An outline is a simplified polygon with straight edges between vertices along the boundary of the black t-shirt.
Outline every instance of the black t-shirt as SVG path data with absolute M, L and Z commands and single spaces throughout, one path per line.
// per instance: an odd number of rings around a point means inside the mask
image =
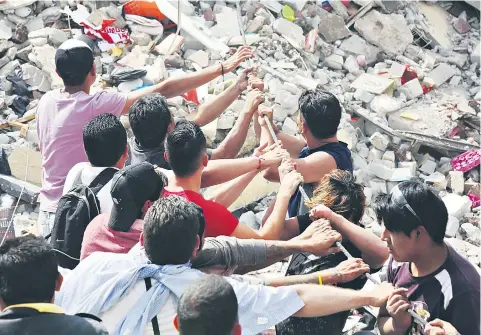
M 15 307 L 4 311 L 0 313 L 0 335 L 70 335 L 74 334 L 91 335 L 107 335 L 109 334 L 105 327 L 101 324 L 100 319 L 90 315 L 84 314 L 74 315 L 70 315 L 55 313 L 40 312 L 34 308 L 24 307 Z
M 346 311 L 322 317 L 309 318 L 291 317 L 282 322 L 276 326 L 277 335 L 296 335 L 300 334 L 307 335 L 338 335 L 342 334 L 342 330 L 349 315 L 349 311 Z M 335 266 L 348 259 L 342 252 L 338 253 L 319 257 L 306 253 L 302 253 L 294 255 L 287 271 L 287 275 L 298 275 L 307 274 L 335 267 Z M 368 278 L 364 277 L 359 277 L 350 282 L 339 284 L 337 286 L 356 290 L 360 290 L 365 284 Z M 361 251 L 352 243 L 348 240 L 344 240 L 342 244 L 354 258 L 361 258 Z M 301 234 L 311 223 L 308 212 L 306 214 L 297 216 L 300 232 Z M 372 269 L 371 273 L 380 270 L 378 269 Z

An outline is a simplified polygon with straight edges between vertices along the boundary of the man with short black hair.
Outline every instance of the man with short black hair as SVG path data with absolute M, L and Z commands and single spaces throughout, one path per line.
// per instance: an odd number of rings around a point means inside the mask
M 159 199 L 167 182 L 166 177 L 160 172 L 156 170 L 154 166 L 147 162 L 138 164 L 129 166 L 116 173 L 112 179 L 110 190 L 111 197 L 113 200 L 113 206 L 111 212 L 98 215 L 88 225 L 84 233 L 81 251 L 81 260 L 85 258 L 94 252 L 103 252 L 126 253 L 138 242 L 143 229 L 144 222 L 143 217 L 153 202 Z
M 287 208 L 287 201 L 302 180 L 299 174 L 294 171 L 282 181 L 277 197 L 285 198 L 285 202 L 279 201 L 270 221 L 265 224 L 259 232 L 246 225 L 240 224 L 237 218 L 231 214 L 224 205 L 216 201 L 207 200 L 200 194 L 201 180 L 204 168 L 208 165 L 208 156 L 206 152 L 206 139 L 200 127 L 194 123 L 189 121 L 178 122 L 174 130 L 169 133 L 165 142 L 167 159 L 172 169 L 174 175 L 165 191 L 165 196 L 175 195 L 183 197 L 202 207 L 206 221 L 206 237 L 213 237 L 222 235 L 240 238 L 249 238 L 275 240 L 280 238 Z M 238 159 L 234 161 L 253 165 L 254 173 L 246 174 L 247 181 L 252 180 L 257 172 L 271 165 L 278 166 L 285 154 L 280 148 L 261 156 Z M 242 181 L 243 175 L 237 185 L 229 185 L 229 192 L 240 194 L 247 184 Z M 226 198 L 236 198 L 228 195 Z
M 191 260 L 198 256 L 204 242 L 203 229 L 204 219 L 201 209 L 194 204 L 176 196 L 165 198 L 161 198 L 152 205 L 145 217 L 143 240 L 146 258 L 129 255 L 106 253 L 94 253 L 79 264 L 67 278 L 56 302 L 68 312 L 81 310 L 100 315 L 110 332 L 116 334 L 154 334 L 171 335 L 176 334 L 173 322 L 176 312 L 177 301 L 185 290 L 198 279 L 206 274 L 191 268 Z M 239 321 L 245 335 L 253 335 L 265 330 L 294 314 L 298 316 L 309 317 L 325 315 L 366 305 L 377 306 L 384 303 L 393 290 L 392 286 L 387 284 L 376 286 L 373 290 L 355 291 L 333 287 L 328 285 L 295 285 L 287 287 L 268 287 L 244 283 L 228 278 L 236 294 L 239 307 Z
M 98 116 L 89 121 L 83 129 L 83 140 L 85 152 L 88 158 L 88 162 L 82 162 L 75 165 L 68 173 L 63 190 L 63 194 L 68 193 L 75 185 L 88 185 L 101 173 L 106 173 L 105 170 L 109 169 L 110 177 L 114 175 L 117 170 L 123 168 L 128 155 L 127 136 L 125 129 L 122 124 L 116 116 L 112 114 L 106 113 Z M 111 178 L 100 190 L 97 194 L 100 206 L 100 213 L 110 213 L 113 204 L 110 192 L 112 181 Z
M 236 295 L 234 290 L 227 280 L 220 276 L 214 275 L 206 275 L 197 281 L 184 292 L 181 297 L 177 308 L 176 327 L 179 331 L 179 335 L 241 335 L 242 331 L 238 318 L 238 304 Z
M 376 214 L 385 228 L 381 237 L 387 244 L 392 257 L 387 268 L 387 280 L 397 287 L 408 289 L 408 293 L 396 292 L 390 297 L 386 305 L 381 308 L 378 321 L 381 334 L 423 334 L 422 327 L 416 323 L 406 309 L 410 308 L 427 320 L 441 319 L 450 323 L 462 334 L 480 334 L 480 275 L 473 265 L 443 240 L 448 220 L 448 212 L 442 200 L 424 184 L 417 182 L 404 182 L 394 187 L 389 196 L 381 196 L 376 202 Z
M 98 318 L 84 314 L 80 316 L 66 315 L 61 308 L 53 304 L 55 292 L 60 289 L 63 279 L 59 272 L 55 251 L 47 244 L 43 238 L 28 235 L 7 240 L 0 248 L 0 335 L 43 334 L 51 334 L 66 335 L 70 334 L 103 335 L 108 334 Z
M 320 181 L 324 175 L 335 169 L 346 170 L 352 172 L 351 153 L 346 143 L 339 141 L 336 134 L 342 115 L 342 110 L 339 101 L 333 94 L 326 91 L 316 89 L 306 91 L 299 97 L 298 130 L 302 138 L 289 135 L 278 130 L 272 120 L 272 109 L 260 109 L 256 133 L 261 135 L 261 143 L 267 142 L 274 143 L 264 119 L 264 115 L 268 116 L 278 139 L 282 142 L 283 146 L 290 154 L 296 166 L 296 170 L 303 176 L 305 184 L 310 184 Z M 289 201 L 289 217 L 293 217 L 299 214 L 304 214 L 306 209 L 300 211 L 304 202 L 298 190 Z M 264 172 L 264 177 L 271 181 L 279 181 L 279 175 L 277 169 L 271 168 Z M 270 213 L 270 208 L 267 213 Z
M 61 196 L 68 171 L 76 164 L 88 160 L 82 146 L 82 128 L 93 118 L 104 113 L 111 113 L 117 116 L 126 114 L 134 102 L 147 94 L 157 92 L 168 98 L 180 95 L 204 84 L 212 80 L 221 74 L 231 72 L 243 61 L 252 56 L 252 50 L 248 47 L 241 47 L 236 54 L 222 63 L 182 76 L 169 78 L 157 84 L 134 91 L 126 95 L 116 92 L 101 91 L 90 95 L 90 90 L 96 79 L 96 68 L 94 62 L 94 55 L 91 49 L 85 42 L 75 39 L 70 39 L 60 45 L 56 52 L 55 61 L 57 73 L 62 79 L 66 88 L 52 90 L 43 95 L 37 106 L 37 130 L 39 138 L 39 145 L 43 160 L 42 167 L 42 186 L 39 198 L 40 205 L 39 222 L 41 234 L 46 236 L 52 228 L 57 204 Z

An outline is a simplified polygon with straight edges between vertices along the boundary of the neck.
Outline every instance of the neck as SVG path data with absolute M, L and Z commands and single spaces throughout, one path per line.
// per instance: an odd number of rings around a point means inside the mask
M 65 86 L 64 91 L 70 94 L 72 94 L 83 91 L 84 92 L 87 94 L 91 93 L 90 92 L 90 86 L 85 85 L 83 84 L 84 85 L 74 86 Z
M 338 142 L 338 140 L 337 136 L 334 136 L 326 139 L 322 139 L 320 140 L 315 138 L 310 134 L 309 134 L 305 136 L 305 137 L 308 148 L 311 149 L 317 148 L 321 146 L 329 143 L 333 143 Z
M 200 170 L 193 174 L 193 175 L 186 177 L 180 177 L 176 176 L 173 178 L 173 182 L 169 183 L 168 188 L 170 190 L 176 192 L 174 191 L 188 190 L 192 191 L 197 192 L 199 193 L 201 188 L 201 181 L 202 169 L 200 169 Z
M 430 274 L 434 272 L 443 265 L 448 255 L 448 249 L 444 243 L 440 245 L 433 244 L 423 250 L 416 260 L 411 263 L 411 272 L 413 276 L 418 277 L 422 277 Z

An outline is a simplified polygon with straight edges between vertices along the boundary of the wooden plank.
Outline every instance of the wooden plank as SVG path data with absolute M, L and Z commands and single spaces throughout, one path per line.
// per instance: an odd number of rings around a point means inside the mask
M 32 120 L 36 118 L 35 114 L 33 114 L 25 117 L 23 117 L 13 121 L 8 121 L 0 124 L 0 129 L 3 129 L 11 127 L 16 125 L 18 127 L 19 122 L 23 126 L 24 122 L 25 123 Z

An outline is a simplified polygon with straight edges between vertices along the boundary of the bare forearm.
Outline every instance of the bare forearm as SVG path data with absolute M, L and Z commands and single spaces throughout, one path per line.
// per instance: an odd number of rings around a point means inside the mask
M 344 235 L 361 251 L 364 261 L 373 268 L 377 268 L 383 265 L 389 256 L 389 250 L 383 241 L 373 233 L 363 228 L 352 223 L 339 214 L 333 214 L 330 218 L 330 220 L 333 224 L 334 228 Z
M 408 329 L 402 330 L 395 330 L 392 317 L 388 316 L 384 316 L 386 317 L 379 317 L 378 320 L 378 327 L 381 335 L 405 335 Z
M 220 186 L 214 195 L 206 197 L 209 200 L 211 200 L 221 204 L 228 208 L 240 195 L 251 181 L 252 181 L 259 171 L 254 170 L 235 179 Z
M 305 306 L 295 314 L 295 316 L 302 317 L 312 317 L 329 315 L 339 312 L 358 308 L 372 304 L 373 300 L 372 296 L 367 291 L 358 291 L 347 289 L 339 288 L 327 285 L 297 285 L 295 287 L 298 294 L 304 302 Z
M 232 159 L 210 160 L 202 175 L 202 180 L 201 187 L 207 187 L 224 183 L 245 174 L 249 172 L 257 169 L 259 162 L 257 158 L 251 157 L 246 157 L 248 158 Z
M 216 64 L 199 71 L 191 73 L 181 76 L 169 78 L 160 84 L 164 84 L 161 86 L 154 85 L 155 89 L 155 92 L 159 93 L 163 95 L 167 98 L 174 97 L 183 94 L 204 84 L 209 82 L 214 79 L 221 74 L 221 64 Z
M 215 119 L 232 104 L 232 103 L 240 94 L 242 92 L 238 85 L 233 84 L 226 90 L 212 99 L 200 105 L 198 109 L 195 113 L 190 114 L 187 118 L 200 126 L 203 126 L 209 123 Z
M 244 144 L 250 124 L 250 122 L 253 114 L 249 111 L 243 111 L 238 118 L 233 128 L 229 132 L 227 136 L 213 152 L 212 159 L 218 159 L 235 158 Z
M 275 239 L 279 239 L 283 229 L 290 196 L 289 194 L 280 191 L 277 196 L 273 211 L 261 229 L 260 234 L 263 239 L 267 239 L 271 240 Z
M 339 283 L 339 277 L 336 271 L 331 269 L 326 269 L 326 270 L 304 275 L 299 275 L 291 276 L 276 278 L 265 280 L 265 284 L 267 285 L 276 287 L 281 286 L 286 286 L 302 284 L 319 284 L 319 276 L 321 276 L 323 285 L 331 285 Z
M 290 135 L 287 134 L 281 131 L 279 131 L 276 135 L 278 139 L 282 142 L 283 148 L 287 150 L 290 154 L 292 159 L 293 158 L 297 158 L 299 154 L 303 148 L 306 144 L 306 143 L 303 139 Z

